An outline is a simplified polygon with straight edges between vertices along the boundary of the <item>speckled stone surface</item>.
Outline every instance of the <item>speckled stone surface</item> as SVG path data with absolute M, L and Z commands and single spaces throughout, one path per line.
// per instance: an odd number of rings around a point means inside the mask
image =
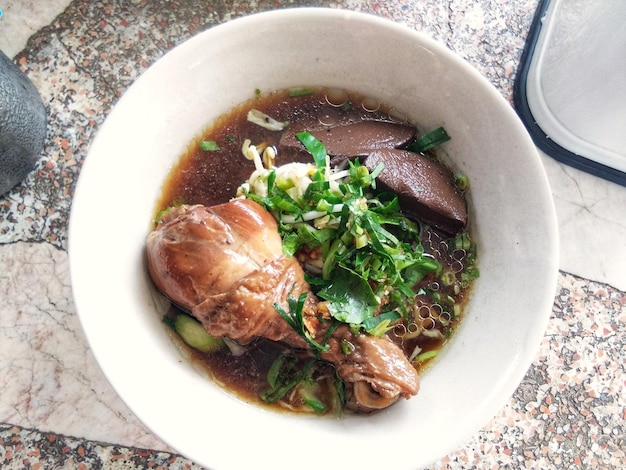
M 142 469 L 147 468 L 181 470 L 194 470 L 202 468 L 192 462 L 180 456 L 160 451 L 109 445 L 94 441 L 89 441 L 0 423 L 0 444 L 3 450 L 0 460 L 2 468 L 19 470 L 24 469 L 41 469 L 58 468 L 84 470 L 89 470 L 97 468 L 118 469 Z
M 311 1 L 153 1 L 75 0 L 50 25 L 35 33 L 14 60 L 39 89 L 49 114 L 48 134 L 40 162 L 25 181 L 0 199 L 0 391 L 0 468 L 180 468 L 200 468 L 175 452 L 142 425 L 116 395 L 96 365 L 81 330 L 72 300 L 67 257 L 67 227 L 74 187 L 91 140 L 119 97 L 146 68 L 174 46 L 207 27 L 253 12 L 285 7 L 328 6 L 364 11 L 392 19 L 429 34 L 463 56 L 488 78 L 510 102 L 516 69 L 537 2 L 529 0 L 369 1 L 350 0 L 343 2 Z M 626 294 L 608 285 L 561 272 L 551 320 L 534 362 L 509 403 L 464 446 L 432 465 L 431 469 L 486 468 L 589 468 L 626 469 Z

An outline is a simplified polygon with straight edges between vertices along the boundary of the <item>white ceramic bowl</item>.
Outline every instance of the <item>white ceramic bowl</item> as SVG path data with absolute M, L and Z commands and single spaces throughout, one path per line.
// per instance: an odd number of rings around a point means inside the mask
M 291 9 L 249 16 L 215 27 L 182 44 L 153 65 L 121 99 L 100 130 L 82 170 L 73 205 L 70 227 L 70 262 L 76 306 L 89 343 L 105 375 L 128 406 L 155 433 L 180 452 L 210 469 L 262 469 L 377 468 L 412 469 L 428 464 L 461 446 L 507 402 L 532 362 L 550 314 L 557 276 L 557 230 L 550 190 L 536 150 L 513 110 L 494 88 L 471 67 L 440 44 L 401 25 L 372 16 L 346 11 L 322 9 Z M 159 297 L 154 294 L 144 266 L 144 243 L 163 180 L 188 143 L 219 115 L 252 96 L 256 87 L 266 91 L 300 85 L 337 86 L 367 94 L 397 108 L 429 130 L 443 124 L 453 140 L 443 145 L 453 167 L 469 175 L 471 186 L 471 210 L 481 272 L 463 321 L 455 336 L 423 378 L 420 395 L 373 416 L 348 416 L 342 419 L 323 419 L 273 413 L 242 402 L 216 386 L 181 357 L 161 322 Z

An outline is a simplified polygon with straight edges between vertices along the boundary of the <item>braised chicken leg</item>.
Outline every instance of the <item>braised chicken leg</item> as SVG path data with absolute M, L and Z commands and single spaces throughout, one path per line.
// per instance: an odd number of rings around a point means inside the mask
M 303 313 L 305 325 L 312 337 L 322 341 L 329 323 L 324 321 L 320 302 L 312 292 L 299 263 L 282 252 L 282 242 L 274 218 L 258 204 L 248 199 L 238 199 L 211 208 L 199 205 L 177 207 L 161 218 L 155 230 L 149 234 L 147 241 L 147 261 L 149 273 L 158 289 L 175 303 L 198 319 L 209 334 L 218 337 L 227 337 L 244 344 L 258 338 L 284 342 L 295 348 L 306 349 L 308 344 L 277 312 L 275 304 L 288 308 L 287 298 L 308 294 Z M 322 354 L 323 359 L 333 364 L 348 389 L 349 407 L 361 413 L 387 407 L 402 397 L 407 398 L 416 394 L 419 388 L 419 376 L 399 347 L 387 338 L 354 333 L 345 324 L 336 329 L 328 340 L 330 350 Z M 349 355 L 342 346 L 342 342 L 352 345 Z

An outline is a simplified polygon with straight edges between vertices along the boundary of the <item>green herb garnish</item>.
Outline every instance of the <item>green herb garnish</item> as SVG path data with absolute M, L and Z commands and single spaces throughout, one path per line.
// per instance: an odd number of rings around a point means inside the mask
M 156 216 L 154 221 L 157 225 L 160 222 L 163 217 L 167 215 L 171 212 L 173 208 L 170 206 L 158 212 Z
M 200 149 L 204 151 L 216 151 L 221 149 L 215 141 L 210 141 L 202 140 L 200 143 Z
M 268 403 L 273 403 L 279 400 L 286 393 L 303 380 L 303 373 L 297 365 L 297 358 L 289 354 L 282 354 L 273 362 L 267 374 L 266 379 L 268 384 L 268 388 L 261 392 L 261 398 Z
M 311 154 L 316 165 L 305 192 L 297 196 L 289 192 L 295 183 L 286 181 L 272 169 L 267 176 L 267 195 L 246 194 L 274 214 L 278 221 L 285 254 L 293 255 L 303 247 L 322 252 L 321 276 L 308 278 L 317 296 L 327 301 L 332 318 L 338 322 L 352 325 L 371 334 L 383 335 L 395 321 L 406 315 L 409 307 L 414 303 L 414 285 L 429 273 L 441 271 L 441 266 L 433 257 L 425 255 L 419 239 L 419 227 L 401 213 L 397 196 L 386 193 L 374 194 L 376 177 L 382 169 L 382 165 L 371 171 L 357 160 L 349 163 L 349 169 L 331 172 L 325 146 L 309 132 L 301 132 L 295 135 Z M 310 345 L 312 338 L 307 338 L 301 319 L 301 307 L 292 299 L 289 303 L 290 312 L 278 311 Z M 315 349 L 321 345 L 311 344 Z
M 460 191 L 465 192 L 469 187 L 469 181 L 468 176 L 462 173 L 459 173 L 455 175 L 455 183 L 457 187 Z
M 289 90 L 289 96 L 292 97 L 298 97 L 312 95 L 314 92 L 314 90 L 310 88 L 294 88 Z
M 297 300 L 290 296 L 287 299 L 289 310 L 284 310 L 278 303 L 274 304 L 274 307 L 281 316 L 316 352 L 322 351 L 326 352 L 330 349 L 328 345 L 318 343 L 311 335 L 304 324 L 303 311 L 304 306 L 308 294 L 304 291 Z
M 439 351 L 440 350 L 430 350 L 425 352 L 418 355 L 415 359 L 416 362 L 423 362 L 434 358 L 438 355 Z
M 305 147 L 311 154 L 315 163 L 319 171 L 326 168 L 327 164 L 327 155 L 326 150 L 324 144 L 308 132 L 300 132 L 295 135 Z
M 276 358 L 268 370 L 266 377 L 268 386 L 260 393 L 261 399 L 268 403 L 275 403 L 288 393 L 295 396 L 295 401 L 300 402 L 319 415 L 333 410 L 337 413 L 341 413 L 345 402 L 344 385 L 334 369 L 330 374 L 326 372 L 322 373 L 324 364 L 316 360 L 300 361 L 292 353 L 283 353 Z M 329 396 L 323 391 L 333 390 Z M 328 403 L 323 402 L 322 397 L 327 397 Z
M 408 150 L 418 153 L 424 152 L 445 142 L 451 139 L 443 127 L 440 127 L 426 134 L 408 146 Z

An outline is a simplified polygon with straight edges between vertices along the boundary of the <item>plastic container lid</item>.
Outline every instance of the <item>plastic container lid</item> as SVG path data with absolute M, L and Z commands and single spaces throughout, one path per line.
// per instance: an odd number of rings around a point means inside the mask
M 539 5 L 524 52 L 514 91 L 515 106 L 538 147 L 558 161 L 626 186 L 626 2 L 610 0 L 543 0 Z

